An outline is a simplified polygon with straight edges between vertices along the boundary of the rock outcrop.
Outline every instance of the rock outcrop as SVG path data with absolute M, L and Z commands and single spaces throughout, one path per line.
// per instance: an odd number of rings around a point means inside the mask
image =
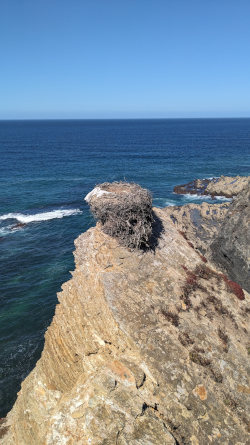
M 123 247 L 116 240 L 102 232 L 99 224 L 76 239 L 75 268 L 71 280 L 63 285 L 54 318 L 45 335 L 45 345 L 41 358 L 32 372 L 23 382 L 15 405 L 0 427 L 3 445 L 50 445 L 55 444 L 78 445 L 157 445 L 172 444 L 201 445 L 205 444 L 242 445 L 247 444 L 247 400 L 249 392 L 247 361 L 249 350 L 247 324 L 249 294 L 236 287 L 210 264 L 205 262 L 183 237 L 169 216 L 163 210 L 157 209 L 155 215 L 155 248 L 144 252 Z
M 168 207 L 164 209 L 165 213 L 170 217 L 179 231 L 188 242 L 192 246 L 212 261 L 228 275 L 230 279 L 237 282 L 249 292 L 250 288 L 250 233 L 249 229 L 250 219 L 250 189 L 246 188 L 236 196 L 231 203 L 215 204 L 202 203 L 201 205 L 196 204 Z
M 218 235 L 215 238 L 210 247 L 212 252 L 212 257 L 213 261 L 224 268 L 231 279 L 236 281 L 242 286 L 250 292 L 250 188 L 246 188 L 243 192 L 240 193 L 230 206 L 225 218 L 221 225 Z
M 205 202 L 201 204 L 189 204 L 181 206 L 171 206 L 164 208 L 165 214 L 169 216 L 178 230 L 189 243 L 189 244 L 200 251 L 204 255 L 209 255 L 209 247 L 210 245 L 218 234 L 223 221 L 224 221 L 230 205 L 228 202 L 220 204 L 209 204 Z
M 204 179 L 197 179 L 186 184 L 174 186 L 174 192 L 178 194 L 188 194 L 209 195 L 212 197 L 218 196 L 222 196 L 230 198 L 239 194 L 243 190 L 247 187 L 249 187 L 250 181 L 250 177 L 240 177 L 242 176 L 230 177 L 222 176 L 218 178 Z

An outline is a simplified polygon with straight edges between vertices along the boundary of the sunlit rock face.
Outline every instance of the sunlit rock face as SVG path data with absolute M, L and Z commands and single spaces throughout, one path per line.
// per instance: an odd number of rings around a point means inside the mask
M 201 204 L 189 204 L 181 206 L 169 206 L 164 209 L 165 214 L 169 216 L 177 229 L 183 236 L 190 243 L 203 254 L 207 255 L 211 244 L 218 234 L 230 206 L 230 202 L 226 202 L 219 204 L 211 204 L 204 202 Z
M 178 194 L 187 194 L 209 195 L 212 197 L 222 197 L 231 198 L 237 195 L 242 192 L 245 188 L 250 187 L 250 177 L 237 176 L 235 177 L 222 176 L 218 178 L 214 178 L 196 179 L 188 183 L 180 185 L 176 185 L 174 188 L 174 192 Z
M 2 445 L 33 445 L 70 444 L 113 445 L 218 444 L 247 444 L 247 399 L 249 392 L 247 376 L 247 358 L 249 347 L 247 336 L 247 303 L 250 295 L 244 290 L 240 298 L 225 278 L 190 245 L 164 210 L 155 209 L 156 221 L 154 227 L 155 239 L 154 248 L 145 251 L 128 249 L 103 232 L 99 224 L 78 237 L 75 243 L 75 269 L 70 280 L 62 286 L 54 318 L 46 333 L 43 353 L 35 368 L 23 383 L 14 407 L 0 427 Z

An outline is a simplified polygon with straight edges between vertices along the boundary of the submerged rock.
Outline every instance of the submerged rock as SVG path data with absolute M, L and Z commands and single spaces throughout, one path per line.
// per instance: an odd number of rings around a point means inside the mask
M 3 445 L 85 444 L 98 445 L 201 444 L 247 444 L 247 397 L 249 393 L 247 359 L 249 348 L 247 333 L 248 319 L 247 302 L 249 295 L 244 291 L 244 300 L 238 298 L 221 273 L 210 264 L 206 264 L 183 236 L 165 210 L 155 209 L 157 220 L 154 227 L 154 235 L 157 240 L 154 250 L 130 250 L 102 231 L 100 224 L 79 236 L 75 243 L 75 269 L 70 280 L 62 286 L 53 320 L 45 335 L 45 345 L 41 358 L 34 369 L 22 384 L 16 403 L 1 426 Z
M 11 230 L 22 229 L 20 228 L 26 227 L 27 224 L 25 223 L 18 223 L 14 225 L 11 227 Z

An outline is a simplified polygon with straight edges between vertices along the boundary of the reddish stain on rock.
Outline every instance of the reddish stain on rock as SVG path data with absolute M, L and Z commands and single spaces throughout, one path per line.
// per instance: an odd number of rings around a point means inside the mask
M 131 383 L 134 383 L 135 381 L 134 377 L 130 370 L 120 362 L 118 360 L 114 360 L 111 365 L 111 368 L 114 373 L 123 380 L 125 380 Z
M 203 401 L 207 399 L 207 392 L 205 387 L 203 386 L 205 385 L 197 385 L 194 390 L 194 393 L 199 396 L 199 398 Z
M 226 275 L 222 275 L 222 276 L 224 280 L 227 285 L 228 289 L 235 294 L 236 297 L 240 300 L 244 300 L 245 298 L 245 296 L 243 290 L 239 284 L 231 280 L 230 281 Z
M 205 258 L 206 257 L 200 254 L 199 257 L 200 255 L 201 260 L 205 263 L 207 263 L 207 259 Z

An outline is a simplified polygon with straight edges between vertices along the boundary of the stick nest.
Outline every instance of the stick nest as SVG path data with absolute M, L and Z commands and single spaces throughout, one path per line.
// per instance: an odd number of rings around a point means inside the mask
M 102 230 L 107 234 L 117 239 L 121 245 L 135 249 L 145 248 L 149 247 L 150 239 L 152 232 L 153 215 L 152 212 L 152 198 L 149 191 L 133 183 L 117 182 L 111 183 L 102 183 L 95 187 L 109 193 L 104 193 L 100 196 L 93 194 L 89 200 L 90 208 L 93 215 L 102 225 Z

